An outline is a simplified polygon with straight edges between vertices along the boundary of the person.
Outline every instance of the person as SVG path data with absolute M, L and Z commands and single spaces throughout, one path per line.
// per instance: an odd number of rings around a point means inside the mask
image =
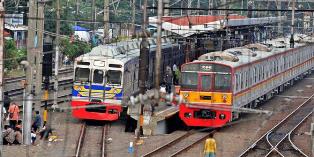
M 32 145 L 34 145 L 36 140 L 36 135 L 34 130 L 32 128 L 31 133 L 31 141 Z
M 19 111 L 20 113 L 18 105 L 14 102 L 12 103 L 11 103 L 8 111 L 9 113 L 9 123 L 11 128 L 14 129 L 15 129 L 15 127 L 19 119 Z
M 8 113 L 9 108 L 10 106 L 11 100 L 9 96 L 8 97 L 8 92 L 4 92 L 4 97 L 3 102 L 4 100 L 3 104 L 4 102 L 4 106 L 6 113 Z M 7 115 L 7 114 L 3 117 L 5 117 L 6 119 Z
M 168 66 L 167 65 L 166 70 L 164 78 L 164 82 L 166 83 L 166 89 L 167 93 L 171 93 L 171 88 L 173 81 L 172 83 L 173 79 L 173 76 L 171 68 Z
M 23 136 L 22 138 L 22 133 L 20 129 L 18 129 L 14 131 L 15 136 L 15 140 L 14 140 L 13 144 L 22 144 L 22 140 Z
M 180 71 L 177 67 L 175 63 L 173 66 L 173 71 L 174 81 L 174 85 L 178 85 L 179 84 L 180 72 Z
M 34 121 L 32 125 L 33 130 L 34 130 L 36 133 L 39 127 L 40 129 L 41 124 L 41 120 L 42 122 L 41 117 L 38 110 L 37 112 L 36 110 L 36 113 Z
M 4 131 L 2 132 L 3 140 L 3 144 L 5 145 L 9 144 L 7 145 L 12 145 L 15 140 L 15 134 L 13 129 L 7 125 L 4 126 Z
M 204 149 L 204 156 L 207 157 L 215 157 L 216 151 L 216 142 L 214 138 L 213 139 L 213 134 L 211 134 L 210 133 L 209 138 L 206 139 Z
M 43 138 L 48 139 L 49 136 L 52 135 L 52 131 L 53 129 L 49 127 L 46 126 L 44 127 L 43 128 L 39 133 L 40 137 L 41 140 Z

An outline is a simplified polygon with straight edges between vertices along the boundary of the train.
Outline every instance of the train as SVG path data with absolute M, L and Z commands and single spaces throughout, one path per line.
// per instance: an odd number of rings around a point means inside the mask
M 130 96 L 139 92 L 139 83 L 138 79 L 139 63 L 140 47 L 141 39 L 133 39 L 94 47 L 89 53 L 77 57 L 74 62 L 74 81 L 72 91 L 72 100 L 71 104 L 72 108 L 72 116 L 79 119 L 92 120 L 115 121 L 120 117 L 120 114 L 127 105 L 127 102 Z M 162 38 L 162 56 L 161 75 L 162 77 L 167 66 L 172 67 L 173 64 L 180 65 L 184 64 L 185 58 L 184 45 L 176 43 L 168 38 Z M 147 81 L 146 88 L 153 88 L 154 76 L 154 68 L 156 48 L 156 40 L 152 38 L 149 38 L 149 53 L 148 57 L 149 61 Z M 189 54 L 192 59 L 195 53 L 189 53 Z
M 295 35 L 295 39 L 294 43 L 290 43 L 290 38 L 278 38 L 261 43 L 251 44 L 240 47 L 229 49 L 219 52 L 213 52 L 204 54 L 192 62 L 186 63 L 181 66 L 180 88 L 179 93 L 186 103 L 179 104 L 179 117 L 187 126 L 196 127 L 207 127 L 216 128 L 221 127 L 234 120 L 239 119 L 239 113 L 237 110 L 243 108 L 253 108 L 270 99 L 275 95 L 283 91 L 287 87 L 294 84 L 296 80 L 298 80 L 311 73 L 314 66 L 314 46 L 312 37 L 303 35 Z

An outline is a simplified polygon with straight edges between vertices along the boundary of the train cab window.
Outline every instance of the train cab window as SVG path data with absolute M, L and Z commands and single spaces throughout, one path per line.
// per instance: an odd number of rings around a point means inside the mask
M 113 70 L 108 70 L 106 75 L 107 77 L 107 84 L 116 84 L 120 85 L 121 83 L 121 71 Z
M 214 86 L 215 90 L 230 90 L 231 88 L 231 78 L 230 74 L 215 74 L 215 82 Z
M 201 90 L 205 91 L 209 91 L 211 88 L 211 75 L 202 75 L 201 78 Z
M 198 85 L 198 73 L 194 72 L 182 72 L 181 76 L 182 76 L 181 84 L 181 88 L 184 89 L 197 89 Z
M 102 84 L 103 82 L 103 78 L 104 74 L 103 70 L 100 70 L 96 69 L 95 71 L 94 69 L 93 79 L 93 83 Z
M 88 82 L 89 82 L 90 69 L 88 68 L 76 68 L 75 73 L 75 81 Z

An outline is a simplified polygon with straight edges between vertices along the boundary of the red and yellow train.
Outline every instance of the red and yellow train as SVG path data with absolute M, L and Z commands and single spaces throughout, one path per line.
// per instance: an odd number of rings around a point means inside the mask
M 243 47 L 226 50 L 222 52 L 208 53 L 201 56 L 195 61 L 182 65 L 181 69 L 180 94 L 187 103 L 181 104 L 179 114 L 180 118 L 189 126 L 216 127 L 220 127 L 237 118 L 239 114 L 235 109 L 240 108 L 254 108 L 260 103 L 269 99 L 275 94 L 283 91 L 287 85 L 292 85 L 297 80 L 301 78 L 305 75 L 311 73 L 314 67 L 314 46 L 312 38 L 306 36 L 307 42 L 298 41 L 294 43 L 294 48 L 290 48 L 290 45 L 286 42 L 290 39 L 284 38 L 268 41 L 268 46 L 260 44 L 254 44 Z

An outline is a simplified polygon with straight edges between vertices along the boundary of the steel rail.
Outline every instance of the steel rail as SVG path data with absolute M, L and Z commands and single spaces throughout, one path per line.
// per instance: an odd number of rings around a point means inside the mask
M 292 112 L 289 115 L 284 118 L 272 128 L 268 131 L 255 142 L 250 146 L 243 152 L 238 156 L 240 157 L 245 156 L 247 153 L 257 146 L 257 144 L 263 140 L 263 139 L 266 140 L 264 139 L 265 137 L 268 143 L 269 143 L 271 147 L 270 149 L 271 149 L 272 151 L 274 147 L 271 143 L 269 139 L 268 138 L 271 133 L 281 125 L 283 125 L 283 122 L 287 120 L 289 118 L 302 107 L 310 101 L 311 101 L 311 100 L 314 96 L 314 94 L 312 95 L 305 101 L 300 105 Z M 278 149 L 275 147 L 276 149 L 273 150 L 276 150 Z M 277 143 L 278 145 L 278 142 Z
M 106 140 L 108 136 L 109 132 L 109 124 L 106 124 L 103 128 L 102 136 L 102 140 L 101 144 L 102 142 L 101 151 L 101 157 L 107 157 L 107 147 Z
M 21 81 L 26 79 L 26 77 L 24 76 L 17 76 L 19 77 L 8 78 L 4 78 L 5 83 L 13 83 Z M 67 68 L 65 69 L 60 69 L 59 74 L 63 74 L 72 73 L 74 71 L 73 68 Z
M 75 151 L 75 157 L 79 157 L 81 152 L 81 149 L 83 145 L 85 136 L 86 128 L 86 123 L 83 123 L 81 126 L 80 135 L 78 139 Z
M 167 147 L 175 144 L 189 136 L 195 133 L 195 131 L 193 130 L 191 131 L 189 131 L 178 137 L 163 145 L 155 149 L 150 152 L 147 153 L 142 156 L 143 157 L 148 157 L 158 153 L 159 152 L 163 149 Z
M 278 148 L 279 145 L 282 144 L 285 139 L 288 138 L 289 141 L 292 147 L 298 152 L 302 155 L 306 157 L 307 157 L 307 155 L 303 153 L 300 149 L 295 146 L 291 140 L 291 133 L 305 121 L 313 112 L 313 111 L 311 112 L 304 117 L 291 131 L 284 136 L 286 137 L 284 137 L 274 146 L 273 146 L 269 152 L 265 157 L 269 156 L 270 153 L 275 150 L 279 152 L 281 151 Z
M 308 157 L 308 155 L 307 155 L 300 149 L 295 145 L 291 139 L 291 134 L 289 134 L 288 139 L 292 147 L 301 154 L 305 157 Z
M 185 147 L 170 155 L 170 157 L 173 157 L 178 155 L 184 152 L 185 151 L 187 151 L 195 145 L 200 142 L 206 139 L 211 134 L 213 134 L 217 131 L 215 130 L 211 131 L 211 132 L 207 134 L 195 141 L 191 143 Z

